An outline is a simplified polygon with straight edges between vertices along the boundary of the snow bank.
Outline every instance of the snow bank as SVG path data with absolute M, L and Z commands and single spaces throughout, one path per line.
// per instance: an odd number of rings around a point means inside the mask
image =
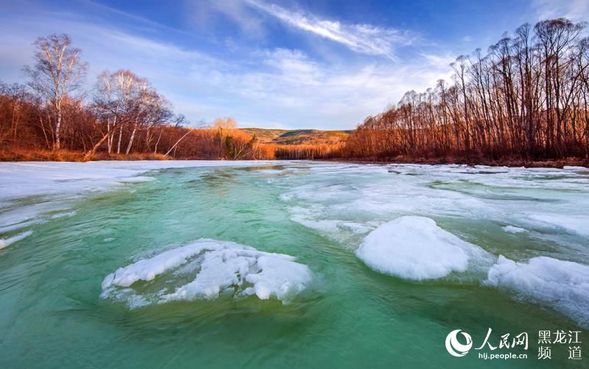
M 232 242 L 203 239 L 188 245 L 168 250 L 150 258 L 140 260 L 135 263 L 119 269 L 105 277 L 102 283 L 102 297 L 124 301 L 131 307 L 176 300 L 213 299 L 222 294 L 230 294 L 236 297 L 254 295 L 263 300 L 273 297 L 286 302 L 307 288 L 312 280 L 311 270 L 305 265 L 295 262 L 295 258 L 282 254 L 261 252 L 252 247 L 242 245 Z
M 489 270 L 486 284 L 496 287 L 503 288 L 513 291 L 519 298 L 546 305 L 568 316 L 585 328 L 589 327 L 589 266 L 543 256 L 530 259 L 527 263 L 513 261 L 504 257 L 500 256 L 494 266 Z
M 470 259 L 474 257 L 484 257 L 487 253 L 477 246 L 464 241 L 437 226 L 434 220 L 425 217 L 415 216 L 403 216 L 380 226 L 366 237 L 356 252 L 357 256 L 366 264 L 375 271 L 408 279 L 418 280 L 442 278 L 453 272 L 463 272 L 468 268 Z
M 2 249 L 10 245 L 15 242 L 19 241 L 31 235 L 32 231 L 29 230 L 8 238 L 4 239 L 0 239 L 0 249 Z

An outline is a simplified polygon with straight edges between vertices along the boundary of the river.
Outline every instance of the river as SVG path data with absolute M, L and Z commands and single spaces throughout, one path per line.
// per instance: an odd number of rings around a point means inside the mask
M 569 360 L 569 346 L 581 346 L 586 357 L 589 322 L 589 170 L 584 168 L 536 169 L 449 165 L 369 165 L 315 162 L 164 161 L 160 162 L 26 163 L 0 163 L 0 368 L 362 368 L 480 368 L 584 368 L 588 359 Z M 539 360 L 539 331 L 578 332 L 580 343 L 551 344 L 551 359 Z M 475 345 L 461 358 L 451 356 L 444 343 L 448 334 L 457 328 L 469 333 Z M 491 328 L 490 345 L 496 347 L 502 334 L 528 333 L 529 347 L 478 348 Z M 490 362 L 479 357 L 483 353 L 527 353 L 527 358 Z

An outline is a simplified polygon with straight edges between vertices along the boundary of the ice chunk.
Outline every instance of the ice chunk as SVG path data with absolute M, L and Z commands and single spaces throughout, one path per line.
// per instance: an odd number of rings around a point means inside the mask
M 500 255 L 494 266 L 489 270 L 486 284 L 496 287 L 504 288 L 515 292 L 517 296 L 529 301 L 546 305 L 568 316 L 585 328 L 589 328 L 589 266 L 573 262 L 565 261 L 543 256 L 533 258 L 526 262 L 515 262 Z
M 246 276 L 246 281 L 253 284 L 253 291 L 259 299 L 267 299 L 274 295 L 279 299 L 284 301 L 291 295 L 295 295 L 303 291 L 311 280 L 310 271 L 307 266 L 294 262 L 294 258 L 284 255 L 267 254 L 257 258 L 257 267 L 261 270 L 257 273 L 251 273 Z
M 527 232 L 526 229 L 510 225 L 508 225 L 501 228 L 507 233 L 511 233 L 515 234 L 520 233 Z
M 222 293 L 228 293 L 237 296 L 255 295 L 261 299 L 276 298 L 286 303 L 294 296 L 306 289 L 312 281 L 311 270 L 305 265 L 295 262 L 295 258 L 288 255 L 262 252 L 250 247 L 232 242 L 203 239 L 191 244 L 165 251 L 150 258 L 143 259 L 125 267 L 120 268 L 106 277 L 102 283 L 102 297 L 122 300 L 132 307 L 153 303 L 160 303 L 176 300 L 215 299 Z M 151 283 L 138 283 L 142 281 Z
M 30 230 L 18 234 L 14 236 L 4 239 L 0 239 L 0 249 L 2 249 L 10 245 L 15 242 L 19 241 L 29 236 L 34 232 Z
M 205 247 L 211 249 L 219 247 L 216 243 L 209 244 L 209 241 L 204 240 L 200 242 L 165 251 L 151 258 L 140 260 L 133 264 L 118 269 L 113 273 L 109 274 L 102 282 L 102 288 L 105 289 L 111 286 L 128 287 L 139 281 L 151 281 L 157 276 L 169 270 L 186 263 L 189 258 L 202 252 Z
M 356 252 L 357 256 L 372 269 L 379 272 L 407 279 L 419 280 L 443 278 L 452 272 L 463 272 L 467 270 L 471 258 L 477 256 L 486 256 L 486 252 L 477 246 L 464 241 L 437 226 L 434 220 L 419 216 L 403 216 L 380 226 L 366 237 Z

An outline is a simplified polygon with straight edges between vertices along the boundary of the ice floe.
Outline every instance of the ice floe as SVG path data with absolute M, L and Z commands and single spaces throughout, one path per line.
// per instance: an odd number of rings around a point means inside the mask
M 535 257 L 525 262 L 516 262 L 500 255 L 495 265 L 489 270 L 486 282 L 488 285 L 512 291 L 521 299 L 540 304 L 546 305 L 568 316 L 585 328 L 589 328 L 589 266 L 573 262 L 560 260 L 545 256 Z
M 509 225 L 503 227 L 502 228 L 505 232 L 514 234 L 527 232 L 526 229 L 520 227 Z
M 479 247 L 465 241 L 439 227 L 434 220 L 419 216 L 403 216 L 380 226 L 366 237 L 356 252 L 357 256 L 367 265 L 376 271 L 406 279 L 419 280 L 442 278 L 453 272 L 465 272 L 469 266 L 469 261 L 475 258 L 484 258 L 488 255 Z
M 274 298 L 286 303 L 310 286 L 312 279 L 311 270 L 305 265 L 296 262 L 293 256 L 259 251 L 252 247 L 226 241 L 203 239 L 187 245 L 171 249 L 121 268 L 105 277 L 102 283 L 102 297 L 123 301 L 131 307 L 136 307 L 148 304 L 180 300 L 211 299 L 228 294 L 236 297 L 254 295 L 263 300 Z
M 0 249 L 2 249 L 6 247 L 31 235 L 33 232 L 29 230 L 7 238 L 3 239 L 0 238 Z

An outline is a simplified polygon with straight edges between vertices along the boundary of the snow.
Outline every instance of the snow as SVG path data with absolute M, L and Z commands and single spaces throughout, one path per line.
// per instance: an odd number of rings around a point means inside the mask
M 0 250 L 7 247 L 12 244 L 25 238 L 31 235 L 33 232 L 29 230 L 18 234 L 14 236 L 4 239 L 0 239 Z
M 262 252 L 252 247 L 231 242 L 206 239 L 202 239 L 190 244 L 165 251 L 150 258 L 142 259 L 130 265 L 118 269 L 104 278 L 102 285 L 102 297 L 125 301 L 131 308 L 153 303 L 162 303 L 178 300 L 213 299 L 228 293 L 236 297 L 254 295 L 263 300 L 275 298 L 285 303 L 309 287 L 312 280 L 312 273 L 308 267 L 295 261 L 294 257 L 282 254 Z M 152 286 L 143 284 L 137 282 L 152 282 Z
M 356 252 L 357 256 L 367 265 L 376 271 L 406 279 L 419 280 L 442 278 L 453 272 L 465 272 L 469 265 L 469 260 L 474 257 L 485 257 L 485 252 L 477 246 L 464 241 L 439 227 L 434 220 L 425 217 L 415 216 L 404 216 L 380 226 L 366 237 Z
M 138 262 L 122 268 L 117 269 L 114 273 L 108 275 L 102 282 L 102 288 L 106 289 L 111 286 L 128 287 L 139 281 L 150 281 L 165 272 L 186 263 L 189 258 L 200 253 L 206 248 L 217 248 L 218 244 L 213 242 L 204 241 L 178 248 L 165 251 L 151 258 L 139 260 Z
M 489 270 L 486 284 L 512 291 L 520 298 L 529 301 L 546 305 L 568 316 L 585 328 L 589 328 L 589 266 L 573 262 L 560 260 L 544 256 L 535 257 L 525 262 L 515 262 L 500 255 L 494 266 Z

